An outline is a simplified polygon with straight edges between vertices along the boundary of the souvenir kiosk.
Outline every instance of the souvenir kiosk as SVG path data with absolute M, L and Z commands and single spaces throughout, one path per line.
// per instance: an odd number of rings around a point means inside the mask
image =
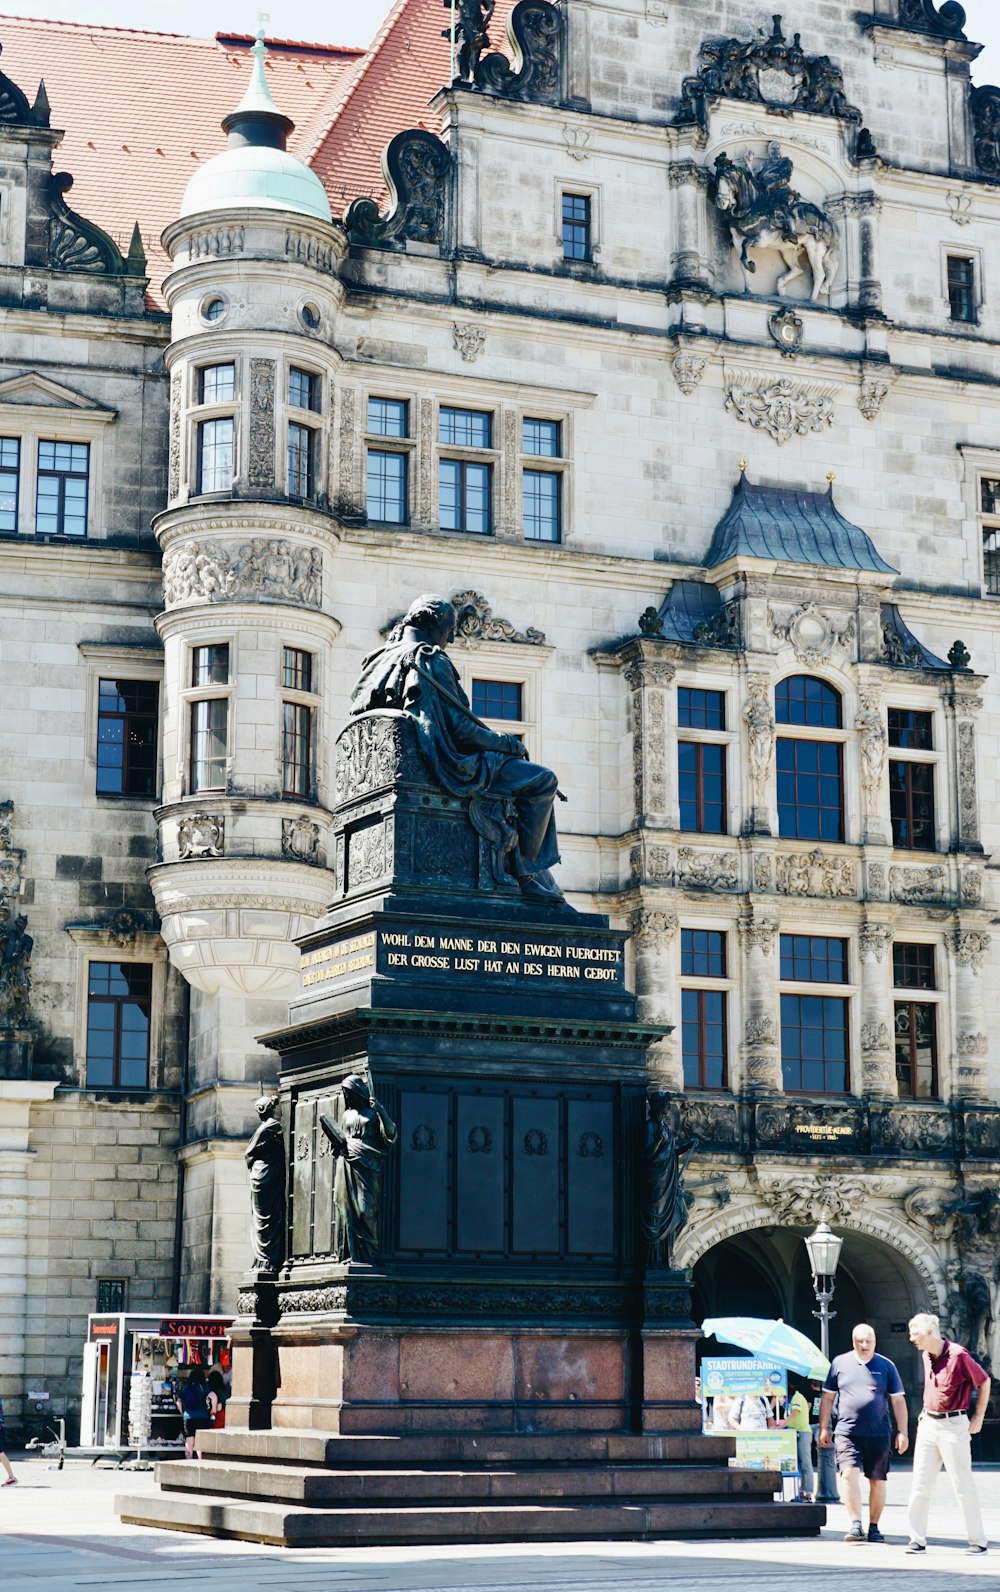
M 176 1407 L 175 1395 L 193 1364 L 221 1370 L 228 1384 L 230 1364 L 229 1330 L 233 1318 L 217 1316 L 163 1316 L 159 1314 L 90 1314 L 84 1354 L 80 1447 L 118 1449 L 130 1447 L 128 1412 L 130 1378 L 134 1372 L 148 1371 L 152 1384 L 152 1413 L 151 1448 L 181 1442 L 181 1417 Z

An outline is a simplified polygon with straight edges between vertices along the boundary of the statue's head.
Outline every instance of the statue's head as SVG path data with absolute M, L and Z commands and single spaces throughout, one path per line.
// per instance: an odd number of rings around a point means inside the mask
M 456 619 L 455 609 L 449 601 L 435 594 L 423 594 L 413 602 L 402 620 L 403 627 L 409 627 L 427 634 L 434 645 L 444 646 L 454 638 Z
M 255 1103 L 255 1111 L 262 1122 L 277 1114 L 280 1099 L 276 1096 L 265 1096 L 258 1099 Z
M 351 1074 L 343 1080 L 341 1087 L 346 1104 L 355 1101 L 368 1106 L 371 1097 L 369 1087 L 365 1079 L 357 1074 Z

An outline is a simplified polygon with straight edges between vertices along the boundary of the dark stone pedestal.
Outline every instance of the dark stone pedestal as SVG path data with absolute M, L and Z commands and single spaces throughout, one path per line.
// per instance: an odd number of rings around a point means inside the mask
M 26 1028 L 0 1028 L 0 1079 L 17 1080 L 24 1080 L 31 1077 L 33 1049 L 36 1035 L 34 1029 Z

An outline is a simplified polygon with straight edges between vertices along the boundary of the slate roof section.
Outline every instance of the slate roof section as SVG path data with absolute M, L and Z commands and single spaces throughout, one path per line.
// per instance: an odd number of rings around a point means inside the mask
M 834 505 L 832 485 L 823 493 L 754 485 L 742 474 L 734 489 L 732 502 L 715 531 L 705 566 L 710 569 L 737 556 L 892 574 L 899 572 L 882 559 L 866 532 L 843 517 Z
M 893 666 L 900 667 L 952 671 L 952 665 L 931 652 L 913 634 L 905 623 L 895 605 L 887 604 L 881 608 L 881 623 L 884 647 L 884 660 Z
M 55 170 L 68 170 L 75 179 L 67 199 L 74 209 L 106 230 L 125 254 L 137 219 L 148 261 L 151 303 L 162 304 L 160 284 L 169 267 L 159 236 L 178 215 L 181 198 L 192 172 L 227 146 L 220 122 L 236 107 L 250 78 L 252 36 L 224 34 L 208 40 L 173 34 L 0 16 L 2 68 L 32 101 L 41 78 L 46 82 L 53 128 L 65 130 L 65 137 L 54 153 Z M 296 123 L 288 147 L 304 159 L 365 59 L 365 50 L 347 46 L 268 41 L 267 79 L 278 107 Z M 379 181 L 376 157 L 371 180 Z
M 656 616 L 661 626 L 655 633 L 658 639 L 686 644 L 705 644 L 707 638 L 712 635 L 722 611 L 722 603 L 718 588 L 708 583 L 681 579 L 674 581 Z M 712 645 L 733 644 L 713 640 Z

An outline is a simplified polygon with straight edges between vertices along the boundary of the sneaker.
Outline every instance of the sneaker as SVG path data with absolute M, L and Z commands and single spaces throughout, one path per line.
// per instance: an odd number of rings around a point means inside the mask
M 988 1550 L 988 1545 L 984 1544 L 970 1544 L 966 1550 L 966 1555 L 976 1555 L 985 1554 Z
M 911 1540 L 904 1551 L 908 1554 L 921 1554 L 926 1552 L 926 1545 L 915 1540 Z
M 886 1541 L 877 1524 L 870 1524 L 868 1530 L 867 1541 L 877 1543 L 883 1543 Z
M 863 1543 L 865 1539 L 861 1521 L 853 1521 L 848 1532 L 845 1534 L 844 1541 L 848 1543 Z
M 17 1476 L 9 1476 L 2 1484 L 4 1487 L 17 1484 L 18 1480 Z

